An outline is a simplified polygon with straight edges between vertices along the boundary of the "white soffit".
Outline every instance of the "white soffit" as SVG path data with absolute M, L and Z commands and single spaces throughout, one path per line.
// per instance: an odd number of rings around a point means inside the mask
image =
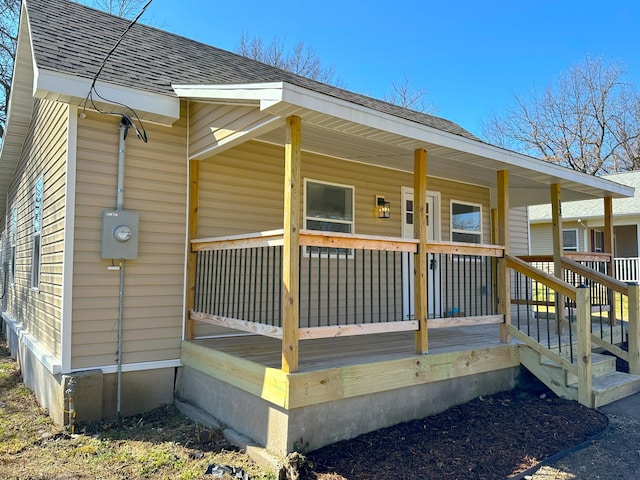
M 335 132 L 357 138 L 357 142 L 348 142 L 351 146 L 339 151 L 335 146 L 329 154 L 342 158 L 396 168 L 393 162 L 388 162 L 388 156 L 402 157 L 401 151 L 412 156 L 414 149 L 425 148 L 429 154 L 430 173 L 444 178 L 458 178 L 448 174 L 434 172 L 431 166 L 438 167 L 431 161 L 440 158 L 443 167 L 457 169 L 460 175 L 475 178 L 481 170 L 485 170 L 486 180 L 481 183 L 495 186 L 495 171 L 506 170 L 510 171 L 511 189 L 523 188 L 518 204 L 548 203 L 549 193 L 548 185 L 558 183 L 567 191 L 563 199 L 572 200 L 610 196 L 615 198 L 634 196 L 634 189 L 605 179 L 581 173 L 476 140 L 447 132 L 298 86 L 283 82 L 272 83 L 221 85 L 173 85 L 174 89 L 179 96 L 194 99 L 226 102 L 249 102 L 254 105 L 259 103 L 261 110 L 282 117 L 297 115 L 303 119 L 303 148 L 305 148 L 305 124 L 322 128 L 326 133 Z M 360 142 L 372 142 L 368 149 L 375 144 L 388 147 L 389 151 L 379 150 L 377 155 L 363 155 L 356 150 L 363 147 Z M 324 153 L 332 149 L 331 136 L 323 135 L 325 148 L 320 144 L 308 150 Z M 268 133 L 262 139 L 281 144 L 284 137 L 276 130 Z
M 98 81 L 94 87 L 103 100 L 94 95 L 94 101 L 102 109 L 117 113 L 125 113 L 129 110 L 121 108 L 118 104 L 124 105 L 135 111 L 143 119 L 165 125 L 170 125 L 180 118 L 180 102 L 178 98 L 142 91 L 131 88 Z M 86 97 L 92 84 L 92 79 L 35 68 L 33 96 L 38 98 L 64 102 L 84 107 Z M 87 100 L 86 108 L 92 109 L 91 103 Z

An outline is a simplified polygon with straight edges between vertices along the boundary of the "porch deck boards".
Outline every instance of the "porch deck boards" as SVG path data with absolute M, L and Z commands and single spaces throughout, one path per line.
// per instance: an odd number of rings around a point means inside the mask
M 299 349 L 299 372 L 308 372 L 340 367 L 406 358 L 415 355 L 414 332 L 398 332 L 381 334 L 318 339 L 301 341 Z M 429 354 L 435 354 L 495 347 L 500 347 L 499 324 L 434 329 L 429 331 Z M 197 344 L 273 368 L 281 368 L 281 340 L 255 335 L 242 336 L 224 337 L 194 340 Z
M 415 356 L 414 332 L 396 332 L 390 333 L 305 340 L 300 342 L 299 359 L 299 372 L 309 372 L 341 367 L 400 359 Z M 242 335 L 212 338 L 196 339 L 193 343 L 268 367 L 279 369 L 281 365 L 281 340 L 257 335 Z M 429 330 L 429 354 L 435 354 L 498 347 L 502 345 L 499 339 L 499 324 L 443 328 Z M 533 323 L 528 333 L 531 337 L 540 339 L 544 346 L 556 347 L 559 343 L 567 346 L 571 339 L 566 328 L 559 340 L 552 322 L 541 322 L 539 326 Z M 618 324 L 613 330 L 613 339 L 623 339 L 620 329 L 626 330 L 626 325 Z M 604 325 L 605 339 L 611 336 L 611 327 Z M 593 325 L 593 334 L 599 334 L 601 325 Z M 527 332 L 526 326 L 521 325 L 521 331 Z M 552 330 L 549 337 L 547 331 L 548 327 Z M 520 343 L 516 338 L 511 343 Z

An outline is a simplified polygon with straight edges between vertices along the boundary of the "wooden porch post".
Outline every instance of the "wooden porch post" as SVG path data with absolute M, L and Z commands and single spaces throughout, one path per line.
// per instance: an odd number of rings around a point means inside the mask
M 550 187 L 551 198 L 552 220 L 553 259 L 554 261 L 554 275 L 561 280 L 563 279 L 563 270 L 561 261 L 563 250 L 563 229 L 561 207 L 561 188 L 559 184 L 552 184 Z M 564 298 L 556 291 L 555 298 L 556 328 L 560 331 L 562 323 L 562 318 L 564 311 Z
M 628 292 L 628 308 L 629 312 L 628 325 L 628 342 L 629 364 L 629 373 L 636 375 L 640 375 L 640 289 L 639 284 L 629 285 Z
M 493 294 L 492 299 L 492 303 L 496 309 L 496 311 L 500 312 L 499 297 L 500 293 L 498 290 L 498 279 L 499 271 L 498 262 L 494 263 L 492 267 L 492 276 L 493 278 L 491 287 Z M 499 244 L 498 237 L 498 212 L 497 208 L 491 208 L 491 243 L 495 245 Z
M 498 244 L 504 246 L 504 252 L 505 256 L 509 254 L 509 198 L 508 187 L 509 179 L 507 170 L 502 170 L 497 172 L 497 194 L 498 198 L 497 221 L 497 236 Z M 509 327 L 511 323 L 511 288 L 509 270 L 507 266 L 506 257 L 498 259 L 499 297 L 499 313 L 504 316 L 504 321 L 500 326 L 500 341 L 503 343 L 510 343 L 511 339 L 509 332 Z
M 591 338 L 590 317 L 591 311 L 590 292 L 588 287 L 582 286 L 576 289 L 576 301 L 577 307 L 576 312 L 577 344 L 578 390 L 578 402 L 590 408 L 594 408 L 592 397 L 592 368 L 591 345 Z
M 604 197 L 604 252 L 610 254 L 607 264 L 607 269 L 608 275 L 614 278 L 616 277 L 614 255 L 614 237 L 613 214 L 613 206 L 612 197 Z M 617 321 L 615 307 L 615 293 L 611 291 L 611 297 L 609 300 L 610 306 L 609 325 L 616 325 Z
M 428 315 L 427 294 L 427 255 L 426 246 L 427 240 L 426 217 L 426 207 L 427 153 L 425 149 L 417 149 L 414 153 L 414 238 L 419 239 L 418 250 L 414 257 L 414 308 L 415 318 L 419 323 L 419 328 L 415 336 L 415 344 L 416 354 L 428 354 L 428 324 L 427 319 Z
M 283 290 L 282 307 L 282 370 L 287 373 L 297 372 L 298 367 L 299 291 L 299 272 L 298 267 L 299 253 L 300 190 L 301 138 L 301 119 L 297 116 L 291 116 L 286 119 L 285 169 L 284 174 L 284 213 L 283 224 L 284 232 L 283 237 L 284 241 L 282 253 L 282 286 Z
M 191 250 L 191 240 L 196 238 L 198 233 L 199 197 L 199 168 L 200 164 L 198 160 L 189 160 L 189 181 L 188 204 L 188 235 L 187 239 L 188 243 L 187 270 L 187 281 L 185 323 L 185 340 L 193 340 L 195 333 L 195 321 L 190 318 L 190 311 L 194 308 L 195 296 L 196 270 L 196 253 Z

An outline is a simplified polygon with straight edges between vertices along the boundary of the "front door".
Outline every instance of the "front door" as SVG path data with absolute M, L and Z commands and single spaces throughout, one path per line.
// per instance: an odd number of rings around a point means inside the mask
M 427 279 L 428 301 L 428 316 L 433 319 L 440 310 L 440 270 L 436 257 L 432 254 L 428 254 L 427 258 L 428 274 Z M 426 209 L 427 241 L 440 241 L 440 192 L 428 192 L 427 197 Z M 410 255 L 408 268 L 403 270 L 403 319 L 414 319 L 414 294 L 413 255 Z M 407 187 L 402 187 L 402 232 L 403 238 L 414 238 L 413 220 L 414 216 L 414 207 L 413 188 Z

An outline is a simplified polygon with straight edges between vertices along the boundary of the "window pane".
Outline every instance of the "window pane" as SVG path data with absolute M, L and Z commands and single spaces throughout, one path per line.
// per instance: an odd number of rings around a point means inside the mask
M 458 242 L 471 243 L 480 244 L 480 235 L 477 234 L 452 232 L 452 241 Z
M 452 208 L 451 220 L 452 224 L 451 226 L 452 230 L 458 230 L 481 233 L 481 214 L 479 206 L 453 203 Z
M 572 250 L 577 251 L 577 231 L 573 230 L 563 230 L 563 250 Z
M 347 221 L 352 221 L 353 217 L 352 194 L 352 188 L 309 182 L 307 184 L 307 217 L 324 218 Z
M 41 244 L 41 235 L 34 235 L 33 239 L 34 243 L 33 247 L 32 270 L 32 286 L 35 288 L 39 288 L 40 272 L 40 266 Z
M 332 232 L 351 233 L 351 224 L 345 223 L 327 222 L 311 220 L 307 220 L 307 228 L 311 230 L 315 230 Z

